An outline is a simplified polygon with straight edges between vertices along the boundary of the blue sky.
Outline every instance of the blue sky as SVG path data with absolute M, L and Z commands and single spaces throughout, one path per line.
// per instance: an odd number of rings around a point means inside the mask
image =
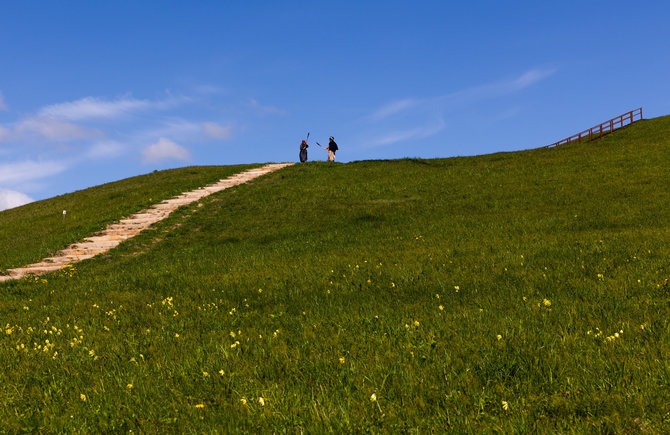
M 327 154 L 313 144 L 316 140 L 325 145 L 332 134 L 340 147 L 338 161 L 411 157 L 434 158 L 518 150 L 545 145 L 640 106 L 646 118 L 670 114 L 670 58 L 668 54 L 670 3 L 617 1 L 364 1 L 113 1 L 24 1 L 3 3 L 0 23 L 0 209 L 170 167 L 298 160 L 299 141 L 310 131 L 310 160 L 325 160 Z

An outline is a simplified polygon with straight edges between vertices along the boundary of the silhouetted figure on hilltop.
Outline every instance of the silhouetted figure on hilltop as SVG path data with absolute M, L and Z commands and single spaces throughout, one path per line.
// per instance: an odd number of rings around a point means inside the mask
M 339 149 L 338 146 L 334 140 L 334 137 L 331 136 L 329 139 L 330 139 L 328 147 L 326 149 L 328 152 L 328 161 L 335 161 L 335 154 L 338 149 Z
M 306 162 L 308 157 L 307 150 L 309 146 L 304 139 L 302 142 L 300 146 L 300 152 L 299 154 L 300 162 Z

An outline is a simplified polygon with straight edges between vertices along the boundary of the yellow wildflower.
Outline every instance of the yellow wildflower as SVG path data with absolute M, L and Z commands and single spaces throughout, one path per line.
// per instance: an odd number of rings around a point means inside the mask
M 206 406 L 203 404 L 196 404 L 195 407 L 198 408 L 203 408 Z
M 508 402 L 507 402 L 503 400 L 502 402 L 502 406 L 503 410 L 507 411 L 509 409 L 509 405 Z
M 372 402 L 376 402 L 377 401 L 377 397 L 375 393 L 373 393 L 370 397 L 370 401 Z
M 258 403 L 262 406 L 266 405 L 265 404 L 264 398 L 263 397 L 259 397 L 258 399 Z
M 244 397 L 240 399 L 241 404 L 243 405 L 247 405 L 247 402 L 246 397 L 245 399 Z
M 82 393 L 81 395 L 80 393 L 80 400 L 84 401 L 88 400 L 87 399 L 86 395 Z
M 545 298 L 544 300 L 543 298 L 543 305 L 546 307 L 550 307 L 551 305 L 551 301 Z
M 133 384 L 132 383 L 128 383 L 127 385 L 127 389 L 131 389 L 133 388 Z
M 495 337 L 497 337 L 497 340 L 501 340 L 502 339 L 502 335 L 499 334 Z
M 344 364 L 345 362 L 345 357 L 343 356 L 339 358 L 339 360 L 340 364 Z

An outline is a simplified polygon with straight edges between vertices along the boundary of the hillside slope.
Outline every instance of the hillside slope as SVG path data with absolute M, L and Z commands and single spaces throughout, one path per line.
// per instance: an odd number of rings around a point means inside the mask
M 595 143 L 465 158 L 300 164 L 204 200 L 204 207 L 189 207 L 106 255 L 44 279 L 0 285 L 0 314 L 7 324 L 0 342 L 0 361 L 6 368 L 0 376 L 0 421 L 5 430 L 79 430 L 206 431 L 408 431 L 665 431 L 669 430 L 670 299 L 668 286 L 670 245 L 669 116 L 641 122 Z
M 0 270 L 22 266 L 52 255 L 59 249 L 101 230 L 107 224 L 185 191 L 211 183 L 257 165 L 238 165 L 236 166 L 200 167 L 188 167 L 151 173 L 63 195 L 0 212 Z

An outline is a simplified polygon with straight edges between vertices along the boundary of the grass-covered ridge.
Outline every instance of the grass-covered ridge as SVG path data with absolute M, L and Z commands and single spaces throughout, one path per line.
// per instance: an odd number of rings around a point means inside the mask
M 42 280 L 0 284 L 0 314 L 6 326 L 0 340 L 0 423 L 5 431 L 182 431 L 317 432 L 488 431 L 667 432 L 670 427 L 669 386 L 670 243 L 669 116 L 637 123 L 598 142 L 551 149 L 439 160 L 368 161 L 343 164 L 312 163 L 294 166 L 204 199 L 202 207 L 185 207 L 157 226 L 107 254 Z
M 52 255 L 58 250 L 72 243 L 79 241 L 95 232 L 103 229 L 107 224 L 183 192 L 194 189 L 258 165 L 238 165 L 232 166 L 190 167 L 155 172 L 59 196 L 20 207 L 0 212 L 0 262 L 0 270 L 21 266 Z M 63 216 L 62 210 L 68 212 Z

